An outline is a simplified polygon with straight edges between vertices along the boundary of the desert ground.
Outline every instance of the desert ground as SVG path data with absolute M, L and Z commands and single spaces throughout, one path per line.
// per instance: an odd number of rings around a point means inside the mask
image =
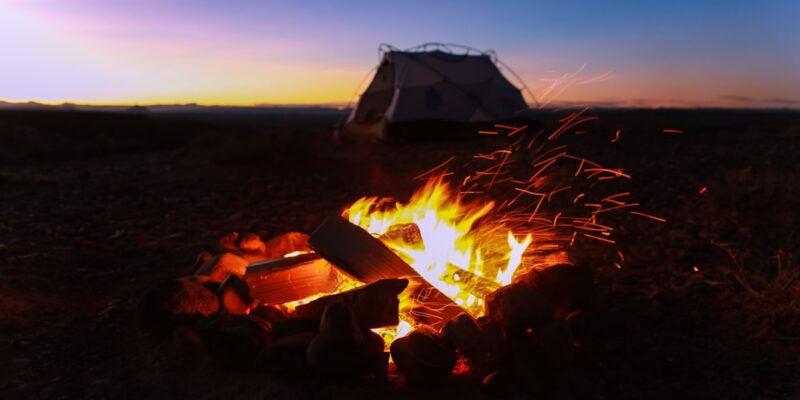
M 454 155 L 461 160 L 502 143 L 503 138 L 489 137 L 387 143 L 374 145 L 332 143 L 331 128 L 342 117 L 340 112 L 248 114 L 126 112 L 0 111 L 0 377 L 0 398 L 194 398 L 489 398 L 478 380 L 455 376 L 444 388 L 408 388 L 395 381 L 385 384 L 328 381 L 321 378 L 224 371 L 200 358 L 183 355 L 168 342 L 143 337 L 134 321 L 139 300 L 150 287 L 164 279 L 191 274 L 197 254 L 214 246 L 220 236 L 232 231 L 256 233 L 265 239 L 287 231 L 310 232 L 324 218 L 366 194 L 407 198 L 421 182 L 410 179 Z M 603 303 L 625 315 L 627 329 L 620 332 L 621 350 L 573 370 L 570 383 L 581 398 L 642 399 L 697 398 L 709 399 L 800 398 L 800 267 L 797 262 L 800 239 L 800 113 L 787 111 L 664 110 L 588 110 L 600 118 L 564 134 L 571 151 L 626 169 L 634 197 L 665 223 L 645 218 L 620 218 L 616 246 L 586 241 L 574 251 L 594 267 Z M 552 131 L 569 111 L 549 110 L 536 116 L 543 127 Z M 613 265 L 617 249 L 626 255 L 620 269 Z

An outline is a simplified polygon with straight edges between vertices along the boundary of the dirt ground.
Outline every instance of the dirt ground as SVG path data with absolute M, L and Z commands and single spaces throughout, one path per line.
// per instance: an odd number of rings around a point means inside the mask
M 500 139 L 337 146 L 330 142 L 330 127 L 340 116 L 335 114 L 256 117 L 114 115 L 110 114 L 2 111 L 0 123 L 0 398 L 445 398 L 487 398 L 478 381 L 460 375 L 443 387 L 415 389 L 398 384 L 332 383 L 319 378 L 223 371 L 197 356 L 180 353 L 169 343 L 143 338 L 135 324 L 136 307 L 144 292 L 162 279 L 190 274 L 196 256 L 229 231 L 254 232 L 265 238 L 287 231 L 311 231 L 322 218 L 364 195 L 408 196 L 420 183 L 410 178 L 455 155 L 462 159 L 499 144 Z M 595 266 L 603 302 L 627 317 L 622 350 L 577 367 L 569 381 L 580 398 L 643 399 L 696 398 L 711 399 L 800 398 L 800 270 L 796 259 L 800 237 L 800 114 L 788 112 L 629 110 L 588 112 L 601 118 L 570 131 L 564 139 L 575 153 L 627 170 L 635 198 L 667 223 L 641 218 L 620 218 L 616 247 L 588 241 L 576 251 Z M 566 111 L 541 114 L 540 123 L 552 130 Z M 621 268 L 614 267 L 616 249 L 626 256 Z

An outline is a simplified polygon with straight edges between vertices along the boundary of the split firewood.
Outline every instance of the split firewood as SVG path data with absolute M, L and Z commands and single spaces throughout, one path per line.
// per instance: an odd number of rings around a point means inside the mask
M 330 261 L 346 272 L 362 282 L 371 283 L 381 279 L 389 279 L 417 275 L 417 272 L 406 263 L 379 240 L 363 229 L 351 223 L 338 215 L 332 215 L 323 222 L 311 235 L 308 239 L 308 244 L 317 254 Z
M 406 291 L 412 305 L 408 311 L 411 317 L 418 323 L 431 326 L 435 329 L 440 329 L 449 321 L 456 316 L 464 312 L 464 309 L 459 306 L 448 297 L 420 278 L 412 278 L 411 285 Z
M 348 274 L 363 282 L 370 283 L 382 279 L 409 277 L 419 284 L 414 293 L 424 293 L 416 300 L 420 305 L 417 311 L 411 311 L 418 319 L 439 329 L 451 318 L 464 311 L 450 299 L 422 279 L 416 271 L 379 240 L 358 226 L 351 223 L 338 215 L 333 215 L 325 220 L 311 235 L 308 242 L 310 247 L 321 256 L 331 261 Z M 401 225 L 390 231 L 395 236 L 413 239 L 418 233 L 414 224 Z M 461 269 L 454 269 L 451 277 L 454 282 L 463 277 L 457 273 Z M 464 279 L 474 278 L 474 274 L 463 274 Z M 486 285 L 488 292 L 496 286 Z
M 342 281 L 346 278 L 331 264 L 317 255 L 312 253 L 290 257 L 251 263 L 247 269 L 244 279 L 250 291 L 250 295 L 261 304 L 279 304 L 302 299 L 321 293 L 329 293 L 334 292 Z
M 326 307 L 336 303 L 344 303 L 351 307 L 361 327 L 366 328 L 372 328 L 397 325 L 399 321 L 399 301 L 398 296 L 408 285 L 408 279 L 384 279 L 371 284 L 347 291 L 326 296 L 296 307 L 294 314 L 294 318 L 321 318 Z

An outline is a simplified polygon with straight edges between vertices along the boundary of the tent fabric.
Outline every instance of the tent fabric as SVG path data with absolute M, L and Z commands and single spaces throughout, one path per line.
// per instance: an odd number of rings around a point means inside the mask
M 358 132 L 371 131 L 370 126 L 384 128 L 387 124 L 418 120 L 434 120 L 460 122 L 486 122 L 510 119 L 528 108 L 520 90 L 505 78 L 488 54 L 468 54 L 460 55 L 439 51 L 394 51 L 385 53 L 372 81 L 361 96 L 357 105 L 350 115 L 344 129 Z

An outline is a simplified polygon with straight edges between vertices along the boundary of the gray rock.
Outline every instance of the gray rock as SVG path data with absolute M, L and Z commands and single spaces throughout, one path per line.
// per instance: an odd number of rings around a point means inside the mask
M 536 290 L 522 283 L 512 283 L 489 294 L 486 298 L 486 314 L 502 326 L 504 330 L 509 337 L 521 336 L 528 329 L 538 326 L 551 320 L 554 314 L 554 306 L 550 301 Z
M 257 317 L 246 315 L 233 315 L 226 312 L 218 312 L 199 321 L 196 328 L 197 332 L 202 338 L 209 355 L 222 367 L 237 370 L 245 370 L 250 368 L 259 352 L 267 345 L 272 342 L 271 325 L 267 322 Z
M 276 340 L 262 350 L 258 356 L 256 363 L 256 368 L 272 372 L 295 372 L 307 369 L 306 353 L 309 346 L 317 334 L 312 332 L 307 332 L 281 338 Z
M 456 350 L 443 335 L 428 326 L 421 326 L 404 337 L 396 339 L 390 346 L 392 358 L 397 368 L 405 377 L 409 383 L 422 385 L 446 382 L 454 367 L 457 359 Z

